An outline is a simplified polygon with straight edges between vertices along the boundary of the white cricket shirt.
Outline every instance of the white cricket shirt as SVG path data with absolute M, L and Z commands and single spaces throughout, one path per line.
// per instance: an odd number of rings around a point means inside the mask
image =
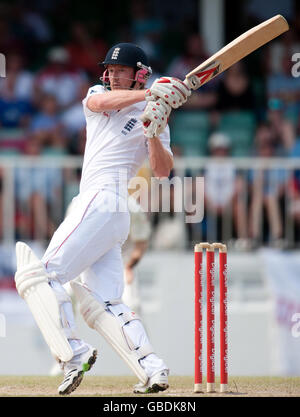
M 92 112 L 86 105 L 88 98 L 93 94 L 103 94 L 105 91 L 102 85 L 95 85 L 89 89 L 87 95 L 82 101 L 86 122 L 86 132 L 87 136 L 83 163 L 82 174 L 80 185 L 80 192 L 84 192 L 92 189 L 98 189 L 103 185 L 119 183 L 126 180 L 128 185 L 129 180 L 134 176 L 148 155 L 147 139 L 144 135 L 142 122 L 140 117 L 145 107 L 145 102 L 140 102 L 120 110 L 114 110 L 99 112 Z M 168 125 L 160 137 L 160 139 L 165 149 L 172 155 L 170 147 L 170 135 Z

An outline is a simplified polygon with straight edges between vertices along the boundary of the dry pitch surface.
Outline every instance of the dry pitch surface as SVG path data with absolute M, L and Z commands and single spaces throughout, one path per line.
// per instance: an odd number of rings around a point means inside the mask
M 193 393 L 193 377 L 170 376 L 170 387 L 167 391 L 157 394 L 146 394 L 151 397 L 157 396 L 162 397 L 223 397 L 300 397 L 300 377 L 291 377 L 287 378 L 279 377 L 231 377 L 229 380 L 229 393 L 223 394 L 218 393 L 212 394 L 201 393 L 197 394 Z M 51 397 L 58 396 L 57 391 L 57 387 L 61 381 L 61 377 L 41 376 L 0 376 L 0 397 L 13 397 L 17 396 L 28 397 Z M 141 395 L 132 393 L 132 388 L 136 381 L 136 377 L 118 377 L 90 376 L 86 375 L 80 386 L 70 396 L 91 397 L 132 397 Z M 219 389 L 218 384 L 216 384 L 216 389 Z

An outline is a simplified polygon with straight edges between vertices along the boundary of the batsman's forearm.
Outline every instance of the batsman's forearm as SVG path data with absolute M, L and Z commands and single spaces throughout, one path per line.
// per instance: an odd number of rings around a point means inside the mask
M 164 148 L 158 136 L 148 140 L 149 146 L 149 159 L 151 168 L 155 176 L 156 177 L 160 178 L 164 177 L 168 177 L 173 166 L 173 158 L 169 152 Z
M 131 105 L 145 100 L 145 90 L 130 90 L 132 91 L 124 90 L 118 90 L 114 91 L 109 91 L 104 94 L 97 94 L 93 95 L 89 98 L 87 102 L 87 106 L 90 110 L 95 112 L 99 112 L 107 110 L 118 110 L 122 109 Z

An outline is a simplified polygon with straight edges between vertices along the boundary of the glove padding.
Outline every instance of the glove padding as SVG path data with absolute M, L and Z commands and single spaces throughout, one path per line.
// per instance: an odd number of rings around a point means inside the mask
M 154 101 L 148 101 L 145 110 L 140 118 L 143 123 L 144 133 L 146 137 L 151 138 L 159 136 L 163 132 L 167 125 L 169 117 L 171 111 L 171 107 L 161 99 Z
M 185 85 L 182 81 L 176 78 L 172 77 L 162 77 L 155 80 L 150 88 L 146 92 L 145 97 L 147 101 L 152 101 L 161 98 L 173 108 L 175 109 L 179 107 L 186 102 L 188 97 L 191 95 L 191 91 L 189 87 Z

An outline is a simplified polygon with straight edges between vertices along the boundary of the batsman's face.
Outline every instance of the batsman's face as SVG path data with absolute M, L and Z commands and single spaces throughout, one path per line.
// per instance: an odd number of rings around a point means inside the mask
M 134 79 L 134 69 L 130 67 L 122 65 L 116 64 L 114 65 L 108 65 L 108 73 L 110 84 L 112 90 L 125 89 L 129 89 L 131 86 Z

